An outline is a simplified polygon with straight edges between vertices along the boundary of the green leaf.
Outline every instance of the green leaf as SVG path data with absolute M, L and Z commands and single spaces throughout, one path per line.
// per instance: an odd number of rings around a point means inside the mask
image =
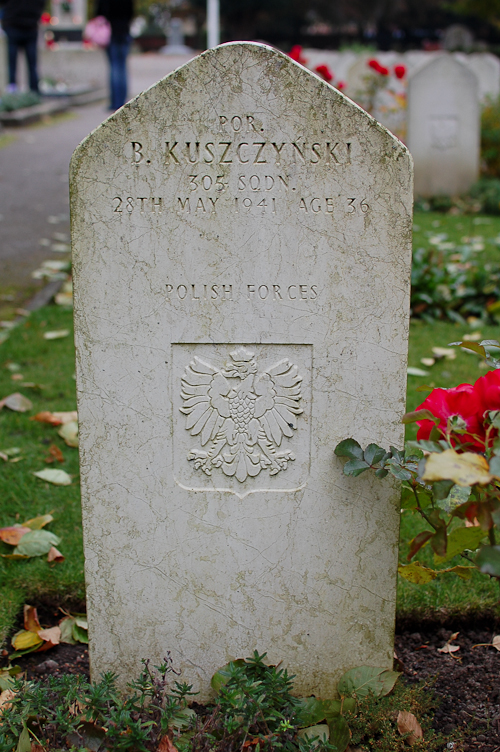
M 388 470 L 387 470 L 384 468 L 380 468 L 375 471 L 375 473 L 376 477 L 381 478 L 385 478 L 388 474 Z
M 495 577 L 500 577 L 500 545 L 493 546 L 483 546 L 480 550 L 475 561 L 476 565 L 482 573 L 488 574 Z
M 371 466 L 376 464 L 382 460 L 386 455 L 387 453 L 384 449 L 373 443 L 364 450 L 364 460 Z
M 217 693 L 229 680 L 230 676 L 229 667 L 232 665 L 238 666 L 242 666 L 246 664 L 246 661 L 243 659 L 238 659 L 227 664 L 222 667 L 212 676 L 211 682 L 211 686 Z
M 431 420 L 435 423 L 439 423 L 439 419 L 434 416 L 430 411 L 426 409 L 414 411 L 405 414 L 402 419 L 402 424 L 408 424 L 413 423 L 417 421 L 424 420 Z
M 334 451 L 337 456 L 341 456 L 346 457 L 352 460 L 360 459 L 362 461 L 364 454 L 362 449 L 358 442 L 351 438 L 342 441 L 336 446 Z
M 448 572 L 457 574 L 461 579 L 468 580 L 472 578 L 472 574 L 476 567 L 470 567 L 458 565 L 456 566 L 445 570 L 441 570 L 444 572 Z
M 75 641 L 80 643 L 87 644 L 89 642 L 87 630 L 82 628 L 75 623 L 72 628 L 72 636 Z
M 489 464 L 490 473 L 499 479 L 500 475 L 500 456 L 496 455 L 495 455 L 490 459 Z
M 317 740 L 312 746 L 313 748 L 320 745 L 320 744 L 329 740 L 330 734 L 330 727 L 326 724 L 321 724 L 317 725 L 311 726 L 310 727 L 301 729 L 297 734 L 299 738 L 304 738 L 308 739 L 312 741 Z
M 417 506 L 417 500 L 415 494 L 412 489 L 407 486 L 403 486 L 401 493 L 401 509 L 415 509 Z
M 326 718 L 324 704 L 321 700 L 314 697 L 309 697 L 307 698 L 300 698 L 297 703 L 297 716 L 296 721 L 298 726 L 302 728 L 314 725 Z
M 26 726 L 25 726 L 19 738 L 17 747 L 15 752 L 31 752 L 31 744 L 29 732 Z
M 343 675 L 338 684 L 338 692 L 342 695 L 361 697 L 365 697 L 371 694 L 375 697 L 379 698 L 386 695 L 391 691 L 400 675 L 399 673 L 386 669 L 367 666 L 361 666 L 348 671 Z
M 468 341 L 466 342 L 458 342 L 450 343 L 449 346 L 458 346 L 465 349 L 472 351 L 482 356 L 482 357 L 486 357 L 486 352 L 483 346 L 477 343 Z
M 467 502 L 472 490 L 470 486 L 462 486 L 454 485 L 445 499 L 436 499 L 437 506 L 445 512 L 451 512 L 462 504 Z
M 450 480 L 441 480 L 436 482 L 432 483 L 433 495 L 435 501 L 445 500 L 449 495 L 451 490 L 455 484 Z
M 345 475 L 357 477 L 362 473 L 371 467 L 363 460 L 355 460 L 349 460 L 344 466 L 343 471 Z
M 72 632 L 75 621 L 74 617 L 68 616 L 59 621 L 59 626 L 61 630 L 61 635 L 60 642 L 73 645 L 77 643 L 73 636 Z
M 324 717 L 328 723 L 334 718 L 340 715 L 342 712 L 343 705 L 341 700 L 323 700 L 322 704 L 324 713 Z
M 344 752 L 349 744 L 351 737 L 351 733 L 347 722 L 343 716 L 339 716 L 331 720 L 328 725 L 330 732 L 330 743 L 334 745 L 338 752 Z
M 448 538 L 447 550 L 444 556 L 436 555 L 434 559 L 436 564 L 446 563 L 456 556 L 460 554 L 467 549 L 476 550 L 480 542 L 485 536 L 485 532 L 479 527 L 461 527 L 454 529 Z
M 51 547 L 59 545 L 61 538 L 46 530 L 38 529 L 25 534 L 18 545 L 14 550 L 14 554 L 32 557 L 41 556 L 49 552 Z

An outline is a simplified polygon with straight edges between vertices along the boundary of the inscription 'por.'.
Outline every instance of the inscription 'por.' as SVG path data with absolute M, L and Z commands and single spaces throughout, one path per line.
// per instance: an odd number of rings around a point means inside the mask
M 237 142 L 230 140 L 225 141 L 219 140 L 202 142 L 184 141 L 174 139 L 165 142 L 164 160 L 166 165 L 197 164 L 217 165 L 232 164 L 248 165 L 294 163 L 308 164 L 347 165 L 351 163 L 351 143 L 332 140 L 319 142 L 309 142 L 300 139 L 290 142 L 250 140 Z M 151 164 L 151 160 L 141 142 L 132 141 L 132 161 L 134 165 Z

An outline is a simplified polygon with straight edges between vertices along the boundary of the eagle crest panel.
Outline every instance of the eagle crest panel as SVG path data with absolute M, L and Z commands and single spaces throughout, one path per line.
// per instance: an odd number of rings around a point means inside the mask
M 177 404 L 174 408 L 175 460 L 176 480 L 183 478 L 194 491 L 198 485 L 216 490 L 232 490 L 239 495 L 243 486 L 251 491 L 266 487 L 270 490 L 291 491 L 303 486 L 309 463 L 309 435 L 311 347 L 305 345 L 174 345 L 175 379 L 174 388 Z

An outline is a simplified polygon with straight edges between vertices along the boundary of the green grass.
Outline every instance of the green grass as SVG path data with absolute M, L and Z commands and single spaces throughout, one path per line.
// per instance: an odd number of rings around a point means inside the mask
M 51 341 L 43 340 L 43 332 L 53 329 L 72 329 L 72 313 L 55 306 L 48 306 L 34 314 L 11 333 L 9 338 L 0 346 L 0 398 L 19 390 L 34 402 L 33 410 L 24 414 L 0 410 L 0 450 L 15 447 L 21 448 L 23 460 L 16 463 L 0 462 L 0 526 L 6 526 L 51 511 L 56 519 L 47 527 L 63 539 L 59 547 L 66 558 L 63 564 L 49 565 L 43 557 L 26 561 L 0 560 L 0 641 L 5 637 L 24 602 L 77 606 L 84 597 L 83 558 L 77 450 L 66 446 L 55 428 L 28 419 L 40 410 L 75 410 L 74 354 L 72 337 Z M 432 346 L 444 347 L 470 333 L 479 331 L 484 339 L 500 339 L 500 326 L 483 326 L 473 320 L 470 326 L 444 322 L 429 323 L 413 321 L 410 330 L 409 365 L 428 371 L 428 376 L 408 378 L 407 410 L 414 410 L 425 398 L 429 391 L 416 391 L 421 386 L 450 387 L 462 382 L 473 382 L 485 372 L 478 356 L 456 349 L 456 359 L 438 361 L 431 367 L 422 366 L 421 358 L 432 357 Z M 473 613 L 497 608 L 500 594 L 499 584 L 475 572 L 472 580 L 464 582 L 454 575 L 444 575 L 424 587 L 399 579 L 398 615 L 448 612 Z M 451 240 L 458 242 L 466 235 L 482 235 L 489 260 L 500 260 L 499 246 L 487 241 L 500 235 L 500 218 L 463 217 L 427 213 L 416 215 L 415 243 L 424 242 L 433 232 L 446 232 Z M 33 472 L 48 467 L 43 461 L 52 442 L 62 450 L 66 461 L 60 467 L 73 475 L 73 484 L 67 487 L 50 486 L 34 477 Z M 406 560 L 407 542 L 424 527 L 419 517 L 410 512 L 404 512 L 401 521 L 401 562 Z M 24 380 L 41 385 L 40 389 L 23 388 L 20 381 L 13 381 L 8 363 L 19 363 Z M 433 557 L 429 547 L 424 547 L 418 557 L 424 564 L 434 567 Z M 408 426 L 407 438 L 415 438 L 416 426 Z M 9 553 L 10 547 L 0 543 L 0 553 Z M 458 557 L 444 566 L 465 563 Z
M 0 637 L 4 636 L 23 601 L 38 604 L 49 601 L 59 605 L 77 604 L 84 598 L 84 584 L 78 458 L 77 450 L 66 446 L 54 427 L 30 420 L 31 416 L 42 410 L 59 411 L 74 410 L 76 406 L 72 336 L 52 341 L 43 339 L 43 332 L 58 329 L 72 329 L 72 312 L 51 305 L 35 313 L 13 332 L 0 347 L 0 397 L 19 391 L 33 401 L 33 409 L 28 413 L 16 413 L 5 408 L 0 411 L 0 451 L 19 446 L 23 459 L 15 463 L 0 461 L 0 526 L 7 526 L 51 511 L 56 519 L 47 527 L 62 539 L 59 548 L 66 558 L 62 564 L 48 565 L 45 556 L 22 562 L 0 558 Z M 49 467 L 44 461 L 51 443 L 57 445 L 63 452 L 65 463 L 56 465 L 73 476 L 73 485 L 65 487 L 51 485 L 36 478 L 33 472 Z M 25 380 L 41 386 L 37 389 L 23 388 L 20 381 L 13 381 L 9 363 L 17 363 Z M 0 554 L 8 553 L 13 549 L 5 544 L 0 544 Z
M 475 242 L 484 244 L 484 249 L 478 251 L 478 258 L 485 262 L 495 262 L 500 263 L 500 217 L 492 216 L 476 216 L 470 215 L 456 216 L 434 212 L 416 212 L 414 216 L 414 248 L 422 247 L 427 245 L 430 237 L 442 234 L 448 235 L 445 240 L 459 244 L 469 242 L 472 237 Z M 495 238 L 499 238 L 499 242 L 495 242 Z

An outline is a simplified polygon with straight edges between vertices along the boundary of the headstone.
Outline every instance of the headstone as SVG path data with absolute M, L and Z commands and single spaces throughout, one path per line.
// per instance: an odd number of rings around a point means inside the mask
M 87 14 L 87 4 L 86 0 L 51 0 L 51 14 L 53 21 L 54 28 L 61 28 L 65 29 L 78 28 L 83 28 L 86 22 Z
M 138 673 L 142 657 L 158 663 L 169 650 L 182 678 L 207 697 L 212 673 L 231 658 L 246 656 L 256 649 L 291 669 L 299 692 L 332 696 L 340 674 L 357 665 L 392 666 L 400 496 L 392 482 L 347 478 L 333 449 L 345 437 L 402 446 L 405 399 L 411 241 L 411 159 L 405 147 L 347 98 L 278 51 L 261 44 L 233 43 L 209 50 L 140 95 L 105 122 L 80 145 L 73 156 L 71 177 L 77 359 L 87 591 L 93 673 L 114 670 L 126 681 Z
M 415 194 L 421 196 L 465 194 L 479 177 L 480 117 L 477 78 L 469 69 L 449 55 L 444 53 L 416 72 L 410 79 L 408 89 L 408 146 L 413 156 L 415 168 Z
M 472 54 L 456 53 L 455 57 L 473 72 L 477 76 L 479 87 L 478 94 L 480 103 L 485 104 L 490 100 L 496 100 L 500 94 L 500 61 L 497 56 L 490 53 L 476 53 Z
M 444 50 L 451 51 L 468 51 L 472 48 L 474 41 L 474 37 L 470 29 L 463 25 L 459 24 L 453 24 L 444 30 L 442 38 L 442 45 Z

